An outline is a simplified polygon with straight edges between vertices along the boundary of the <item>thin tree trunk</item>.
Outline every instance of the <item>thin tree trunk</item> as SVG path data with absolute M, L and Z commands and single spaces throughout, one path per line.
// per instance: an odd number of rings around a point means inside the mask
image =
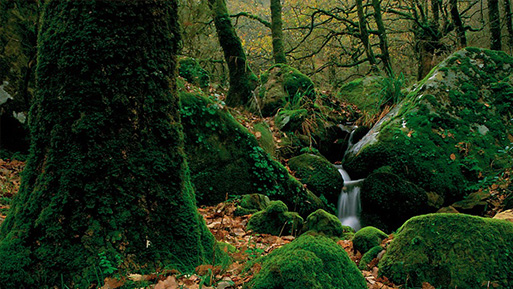
M 367 57 L 368 61 L 372 68 L 372 70 L 376 70 L 377 69 L 376 64 L 376 59 L 370 45 L 369 37 L 369 33 L 367 29 L 367 20 L 364 12 L 363 5 L 363 1 L 361 0 L 356 0 L 357 9 L 358 17 L 359 22 L 358 20 L 360 35 L 359 39 L 360 38 L 364 47 Z
M 229 75 L 230 87 L 226 101 L 227 105 L 234 107 L 246 105 L 252 96 L 253 91 L 256 87 L 258 80 L 249 67 L 245 52 L 243 49 L 242 44 L 231 22 L 226 5 L 225 0 L 209 0 L 209 5 L 212 11 L 215 25 L 219 41 L 224 53 L 224 56 L 229 69 Z
M 488 0 L 488 6 L 490 29 L 490 49 L 495 50 L 501 50 L 502 45 L 501 44 L 501 37 L 500 16 L 498 0 Z
M 465 30 L 458 8 L 458 1 L 456 0 L 450 0 L 450 14 L 456 29 L 456 33 L 458 38 L 459 48 L 463 48 L 467 46 L 467 42 Z M 510 0 L 505 0 L 508 1 Z
M 377 27 L 381 53 L 381 59 L 383 63 L 386 74 L 390 77 L 394 77 L 394 73 L 392 68 L 388 46 L 388 41 L 385 27 L 382 18 L 381 4 L 380 0 L 372 0 L 374 11 L 374 16 L 376 23 Z
M 274 63 L 287 63 L 286 57 L 284 49 L 283 39 L 282 20 L 282 11 L 281 0 L 271 0 L 270 4 L 271 14 L 271 26 L 272 40 Z
M 513 18 L 511 10 L 511 0 L 504 0 L 504 4 L 505 16 L 506 26 L 508 34 L 508 47 L 510 51 L 513 49 Z

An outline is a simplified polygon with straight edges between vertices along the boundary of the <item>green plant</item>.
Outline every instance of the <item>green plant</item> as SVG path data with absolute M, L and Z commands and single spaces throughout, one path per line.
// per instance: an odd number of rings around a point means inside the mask
M 387 105 L 392 105 L 398 103 L 404 96 L 401 91 L 403 87 L 405 82 L 405 78 L 402 72 L 399 76 L 395 77 L 386 77 L 381 80 L 379 84 L 381 88 L 377 93 L 379 101 L 377 103 L 377 108 L 381 108 Z
M 244 252 L 248 255 L 248 259 L 251 260 L 255 259 L 261 256 L 264 252 L 265 251 L 261 248 L 258 248 L 256 242 L 253 241 L 251 236 L 248 241 L 247 249 Z M 257 236 L 259 236 L 259 234 L 254 235 Z
M 122 259 L 120 255 L 114 255 L 115 259 L 116 259 L 115 263 L 108 259 L 108 258 L 105 252 L 101 252 L 98 254 L 99 260 L 99 266 L 101 270 L 102 275 L 106 276 L 111 275 L 115 272 L 118 271 L 118 266 L 122 263 Z

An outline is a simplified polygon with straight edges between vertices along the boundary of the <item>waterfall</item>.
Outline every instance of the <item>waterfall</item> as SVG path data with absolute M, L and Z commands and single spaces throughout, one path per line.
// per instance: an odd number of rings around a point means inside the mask
M 339 198 L 338 207 L 338 217 L 342 224 L 348 226 L 352 227 L 357 232 L 361 227 L 359 217 L 361 211 L 360 194 L 360 186 L 364 179 L 355 180 L 353 181 L 348 174 L 341 165 L 336 166 L 340 173 L 343 179 L 344 184 Z M 344 155 L 344 159 L 347 152 L 349 151 L 353 144 L 352 142 L 353 138 L 354 129 L 352 129 L 348 142 L 348 147 Z

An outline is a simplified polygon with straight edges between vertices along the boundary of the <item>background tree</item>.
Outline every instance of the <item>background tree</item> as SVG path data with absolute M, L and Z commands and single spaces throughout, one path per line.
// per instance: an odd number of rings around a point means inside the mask
M 31 152 L 25 169 L 21 187 L 8 216 L 0 228 L 0 288 L 26 288 L 64 286 L 75 288 L 89 288 L 101 275 L 100 257 L 122 272 L 144 270 L 150 272 L 169 266 L 188 271 L 213 256 L 214 240 L 197 211 L 183 150 L 183 139 L 178 113 L 178 101 L 175 89 L 176 54 L 180 40 L 177 22 L 177 2 L 168 0 L 80 1 L 49 0 L 45 9 L 39 41 L 38 88 L 30 116 L 32 136 Z
M 498 0 L 488 0 L 488 13 L 490 29 L 490 49 L 495 50 L 501 50 L 502 46 L 501 39 L 501 24 L 500 17 L 499 4 Z
M 212 13 L 219 41 L 224 53 L 225 60 L 229 69 L 230 86 L 226 100 L 227 105 L 232 106 L 244 106 L 249 101 L 258 82 L 258 78 L 254 75 L 249 66 L 246 58 L 246 54 L 242 46 L 242 44 L 235 30 L 232 25 L 230 17 L 226 5 L 225 0 L 208 0 Z
M 25 119 L 31 104 L 33 91 L 35 85 L 34 78 L 34 69 L 36 65 L 36 53 L 39 12 L 39 5 L 37 0 L 0 0 L 0 91 L 4 91 L 9 97 L 5 102 L 0 99 L 0 148 L 11 150 L 20 150 L 24 151 L 28 149 L 27 131 L 22 123 Z
M 281 0 L 270 0 L 271 20 L 271 26 L 272 40 L 274 63 L 287 63 L 283 42 L 282 19 L 282 9 Z

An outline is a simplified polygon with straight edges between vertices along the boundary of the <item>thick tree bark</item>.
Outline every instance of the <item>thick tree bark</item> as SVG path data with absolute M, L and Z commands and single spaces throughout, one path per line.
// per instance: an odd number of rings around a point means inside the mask
M 388 41 L 385 27 L 382 18 L 381 4 L 380 0 L 372 0 L 374 11 L 374 16 L 376 23 L 378 31 L 378 35 L 380 43 L 381 56 L 386 74 L 390 77 L 394 76 L 390 58 L 390 54 L 388 48 Z
M 281 0 L 270 0 L 271 18 L 271 27 L 272 41 L 274 62 L 277 64 L 280 63 L 287 63 L 286 56 L 284 50 L 283 40 L 282 21 L 282 9 Z
M 88 288 L 99 279 L 103 281 L 101 260 L 108 262 L 120 272 L 136 272 L 143 268 L 148 273 L 168 265 L 183 270 L 191 270 L 206 260 L 212 260 L 215 241 L 197 211 L 183 150 L 183 143 L 175 84 L 176 56 L 179 40 L 176 0 L 136 0 L 102 1 L 50 0 L 46 5 L 40 33 L 37 71 L 38 87 L 30 115 L 32 137 L 31 152 L 25 169 L 21 187 L 7 218 L 0 228 L 0 288 L 7 288 Z
M 247 62 L 246 55 L 243 49 L 242 44 L 233 27 L 230 18 L 226 5 L 225 0 L 209 0 L 209 5 L 213 13 L 214 22 L 218 36 L 220 44 L 223 50 L 225 59 L 227 63 L 229 70 L 230 87 L 226 101 L 227 105 L 232 106 L 244 106 L 249 101 L 256 86 L 258 79 L 252 72 Z
M 495 50 L 501 50 L 502 45 L 501 44 L 501 37 L 500 16 L 498 0 L 488 0 L 488 6 L 490 29 L 490 49 Z

